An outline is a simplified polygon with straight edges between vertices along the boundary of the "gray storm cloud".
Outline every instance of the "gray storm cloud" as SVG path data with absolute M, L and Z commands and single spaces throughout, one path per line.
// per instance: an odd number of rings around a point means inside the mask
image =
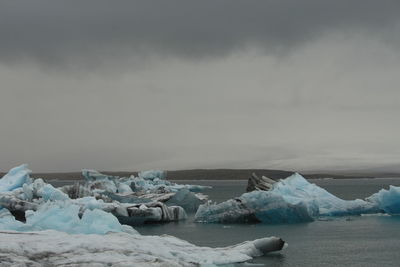
M 265 1 L 206 0 L 200 1 L 116 1 L 112 2 L 101 0 L 71 1 L 53 1 L 49 0 L 29 1 L 3 1 L 0 5 L 0 60 L 12 62 L 29 59 L 38 60 L 44 63 L 62 63 L 81 60 L 82 65 L 91 67 L 103 58 L 115 58 L 119 60 L 126 58 L 127 54 L 135 55 L 152 54 L 191 57 L 218 56 L 227 54 L 249 44 L 259 46 L 268 52 L 275 53 L 315 39 L 328 32 L 334 30 L 383 34 L 382 38 L 394 38 L 391 29 L 399 20 L 400 3 L 396 1 L 385 1 L 361 0 L 357 1 L 293 0 Z
M 67 171 L 89 168 L 104 170 L 136 170 L 146 168 L 180 169 L 185 168 L 277 168 L 298 170 L 351 169 L 397 166 L 400 149 L 398 142 L 400 127 L 397 122 L 400 109 L 400 74 L 398 1 L 118 1 L 13 1 L 0 2 L 0 126 L 0 169 L 5 170 L 21 162 L 28 162 L 35 171 Z

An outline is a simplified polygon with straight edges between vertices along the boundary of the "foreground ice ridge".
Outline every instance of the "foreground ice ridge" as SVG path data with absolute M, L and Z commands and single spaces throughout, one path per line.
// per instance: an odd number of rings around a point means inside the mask
M 254 257 L 261 256 L 269 252 L 281 250 L 285 243 L 280 238 L 274 237 L 264 238 L 245 242 L 232 246 L 220 248 L 199 247 L 187 242 L 171 236 L 146 236 L 123 233 L 109 233 L 105 235 L 72 235 L 56 231 L 29 232 L 25 233 L 9 231 L 2 231 L 0 235 L 0 240 L 7 240 L 7 242 L 0 242 L 0 257 L 2 266 L 112 266 L 191 266 L 225 264 L 248 261 Z
M 254 222 L 271 223 L 291 223 L 311 221 L 321 217 L 355 215 L 379 213 L 400 214 L 400 188 L 391 186 L 389 190 L 382 189 L 377 193 L 363 200 L 359 199 L 353 200 L 344 200 L 337 197 L 318 186 L 309 182 L 303 177 L 297 173 L 289 177 L 278 182 L 273 181 L 269 183 L 270 190 L 266 189 L 266 191 L 254 187 L 257 191 L 246 193 L 239 197 L 217 204 L 213 204 L 209 202 L 200 206 L 195 216 L 196 222 L 227 223 Z

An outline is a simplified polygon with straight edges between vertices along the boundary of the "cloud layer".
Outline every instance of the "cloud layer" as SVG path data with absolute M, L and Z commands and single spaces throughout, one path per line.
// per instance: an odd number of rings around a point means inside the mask
M 36 171 L 70 171 L 86 167 L 104 170 L 134 170 L 146 168 L 276 168 L 300 170 L 331 169 L 358 169 L 399 163 L 400 146 L 397 142 L 400 130 L 397 119 L 400 110 L 400 74 L 398 1 L 167 1 L 56 1 L 13 1 L 0 3 L 0 79 L 1 83 L 0 118 L 2 129 L 0 140 L 0 169 L 5 170 L 21 162 L 29 162 Z

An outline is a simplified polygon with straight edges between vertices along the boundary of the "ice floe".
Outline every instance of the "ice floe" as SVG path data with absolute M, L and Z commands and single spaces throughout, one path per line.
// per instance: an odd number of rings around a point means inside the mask
M 0 232 L 0 240 L 7 240 L 7 242 L 0 242 L 0 256 L 3 266 L 109 266 L 195 266 L 203 265 L 212 266 L 218 264 L 226 264 L 246 261 L 273 251 L 278 251 L 282 249 L 285 243 L 280 238 L 274 237 L 264 238 L 245 242 L 232 246 L 220 248 L 199 247 L 187 242 L 171 236 L 144 236 L 137 234 L 119 233 L 111 232 L 105 235 L 83 235 L 79 234 L 73 235 L 57 231 L 49 230 L 37 232 L 24 232 L 5 231 Z
M 270 186 L 266 187 L 267 190 L 261 190 L 254 187 L 257 191 L 246 193 L 239 197 L 217 204 L 213 204 L 209 202 L 200 206 L 195 216 L 197 222 L 227 223 L 248 222 L 279 223 L 290 223 L 310 221 L 323 217 L 330 216 L 339 216 L 369 214 L 385 212 L 383 213 L 395 214 L 400 213 L 400 188 L 391 186 L 389 190 L 383 190 L 364 200 L 359 199 L 353 200 L 344 200 L 337 197 L 317 185 L 310 183 L 303 177 L 300 174 L 296 173 L 291 176 L 278 182 L 269 182 Z M 257 185 L 257 182 L 252 184 Z

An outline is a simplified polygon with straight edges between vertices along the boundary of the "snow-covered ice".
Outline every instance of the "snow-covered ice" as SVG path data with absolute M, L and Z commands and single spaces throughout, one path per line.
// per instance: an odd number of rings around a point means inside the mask
M 118 233 L 111 232 L 105 235 L 73 235 L 57 231 L 49 230 L 48 231 L 32 232 L 23 233 L 10 231 L 0 232 L 0 240 L 7 240 L 7 242 L 0 242 L 0 257 L 4 266 L 91 266 L 191 266 L 225 264 L 247 261 L 254 257 L 261 256 L 269 252 L 281 250 L 285 243 L 280 238 L 274 237 L 264 238 L 245 242 L 232 246 L 220 248 L 199 247 L 187 242 L 171 236 L 143 236 L 138 234 Z

